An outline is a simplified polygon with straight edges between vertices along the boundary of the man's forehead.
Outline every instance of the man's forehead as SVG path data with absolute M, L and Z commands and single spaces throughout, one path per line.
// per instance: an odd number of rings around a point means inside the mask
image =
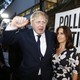
M 37 16 L 33 19 L 36 20 L 41 20 L 42 18 L 42 20 L 47 18 L 43 17 L 45 16 Z

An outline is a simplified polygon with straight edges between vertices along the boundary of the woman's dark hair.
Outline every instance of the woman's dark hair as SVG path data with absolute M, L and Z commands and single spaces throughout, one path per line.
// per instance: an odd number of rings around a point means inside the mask
M 69 27 L 67 26 L 61 26 L 56 29 L 56 34 L 58 34 L 59 29 L 62 28 L 63 30 L 64 35 L 65 33 L 66 41 L 67 41 L 65 47 L 67 50 L 68 50 L 74 47 L 73 44 L 72 33 Z M 59 46 L 59 44 L 57 40 L 57 49 Z

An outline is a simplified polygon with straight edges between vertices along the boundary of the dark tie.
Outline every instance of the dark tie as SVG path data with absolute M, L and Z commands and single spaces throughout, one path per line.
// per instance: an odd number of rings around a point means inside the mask
M 38 39 L 37 42 L 39 54 L 40 58 L 42 58 L 42 56 L 40 48 L 40 39 L 41 35 L 38 35 Z

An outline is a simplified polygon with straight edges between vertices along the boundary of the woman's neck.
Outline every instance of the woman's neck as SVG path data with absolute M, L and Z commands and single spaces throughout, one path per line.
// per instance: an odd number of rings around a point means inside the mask
M 60 47 L 56 50 L 56 54 L 59 56 L 65 49 L 65 44 L 62 43 L 58 46 Z
M 65 47 L 66 43 L 60 43 L 59 46 L 60 49 L 65 49 Z

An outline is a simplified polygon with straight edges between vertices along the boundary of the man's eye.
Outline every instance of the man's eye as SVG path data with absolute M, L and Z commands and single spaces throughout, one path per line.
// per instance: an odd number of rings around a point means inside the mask
M 40 21 L 35 22 L 38 23 L 40 23 Z
M 35 23 L 39 23 L 38 24 L 40 23 L 45 24 L 47 23 L 44 21 L 38 21 Z

